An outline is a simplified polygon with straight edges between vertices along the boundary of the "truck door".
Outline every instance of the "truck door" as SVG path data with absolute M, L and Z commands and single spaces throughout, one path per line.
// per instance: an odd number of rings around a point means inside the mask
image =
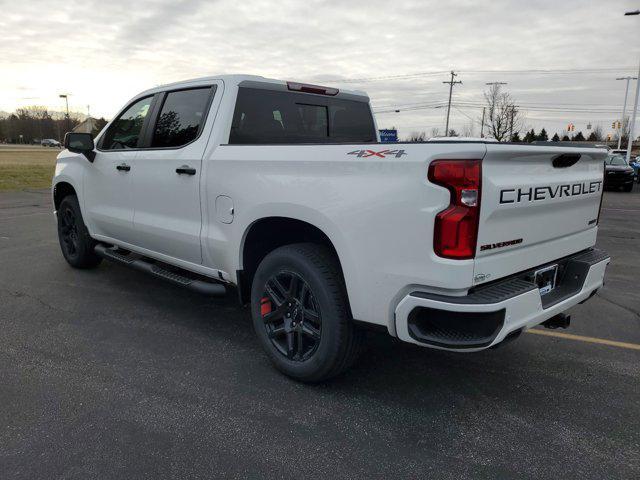
M 92 233 L 127 243 L 135 243 L 133 216 L 132 176 L 135 172 L 135 162 L 145 125 L 148 120 L 148 115 L 153 99 L 152 95 L 134 101 L 113 121 L 98 142 L 94 161 L 87 170 L 84 179 L 83 197 L 85 210 L 88 214 L 84 217 Z
M 166 91 L 160 94 L 151 114 L 152 119 L 146 133 L 146 148 L 137 153 L 135 173 L 132 177 L 134 214 L 133 222 L 136 233 L 136 245 L 160 254 L 184 261 L 198 264 L 202 262 L 200 237 L 202 224 L 200 181 L 202 168 L 202 159 L 216 110 L 212 106 L 217 90 L 221 90 L 214 82 L 207 85 Z

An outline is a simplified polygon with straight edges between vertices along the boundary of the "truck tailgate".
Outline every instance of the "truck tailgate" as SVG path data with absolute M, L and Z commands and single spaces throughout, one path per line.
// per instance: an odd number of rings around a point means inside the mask
M 480 283 L 493 280 L 543 264 L 595 245 L 598 216 L 603 185 L 603 165 L 606 154 L 605 150 L 589 148 L 569 148 L 489 144 L 482 165 L 482 193 L 476 258 L 474 269 L 474 283 Z

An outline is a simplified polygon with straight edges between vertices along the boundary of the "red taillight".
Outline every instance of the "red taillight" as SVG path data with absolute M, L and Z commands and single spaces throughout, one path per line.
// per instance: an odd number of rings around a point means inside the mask
M 431 182 L 447 188 L 451 193 L 450 206 L 436 215 L 434 237 L 434 251 L 438 256 L 455 259 L 469 259 L 475 256 L 479 220 L 481 189 L 481 160 L 436 160 L 429 165 L 428 178 Z
M 287 88 L 292 91 L 298 91 L 306 93 L 311 93 L 331 96 L 335 96 L 339 93 L 339 89 L 309 84 L 303 84 L 295 82 L 287 82 Z

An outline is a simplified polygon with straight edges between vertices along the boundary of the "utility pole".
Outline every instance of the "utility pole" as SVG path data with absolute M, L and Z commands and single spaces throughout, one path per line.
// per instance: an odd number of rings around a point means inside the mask
M 616 80 L 626 80 L 626 85 L 624 101 L 621 120 L 622 124 L 622 131 L 618 135 L 618 144 L 617 149 L 619 150 L 621 147 L 622 136 L 624 132 L 625 118 L 627 101 L 629 86 L 629 80 L 637 80 L 637 77 L 632 77 L 628 76 L 624 77 L 616 78 Z
M 515 109 L 515 105 L 512 105 L 510 109 L 510 141 L 513 141 L 513 131 L 514 121 Z
M 638 99 L 640 92 L 640 80 L 636 82 L 635 102 L 634 103 L 633 114 L 631 118 L 631 122 L 630 126 L 627 151 L 626 158 L 627 163 L 629 163 L 633 144 L 634 132 L 638 103 Z M 633 16 L 640 15 L 640 10 L 635 10 L 637 11 L 626 12 L 624 16 Z M 640 78 L 640 65 L 637 77 Z
M 445 132 L 445 137 L 449 137 L 449 126 L 450 112 L 452 96 L 452 89 L 455 84 L 462 84 L 462 81 L 454 81 L 454 78 L 457 76 L 452 69 L 451 74 L 451 81 L 441 82 L 444 84 L 449 84 L 450 88 L 449 95 L 447 111 L 446 123 Z
M 481 126 L 480 135 L 481 138 L 484 138 L 483 130 L 485 119 L 485 117 L 486 107 L 483 107 L 482 114 Z

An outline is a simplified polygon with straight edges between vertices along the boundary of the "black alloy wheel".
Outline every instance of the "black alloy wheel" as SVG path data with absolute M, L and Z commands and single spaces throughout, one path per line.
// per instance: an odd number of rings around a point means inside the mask
M 320 382 L 340 374 L 351 366 L 358 357 L 364 338 L 363 331 L 357 328 L 351 315 L 344 279 L 336 253 L 326 246 L 312 243 L 298 243 L 278 247 L 264 257 L 253 275 L 251 293 L 251 313 L 254 327 L 260 344 L 271 361 L 279 371 L 296 380 L 306 382 Z
M 74 195 L 68 195 L 62 199 L 57 210 L 57 222 L 59 242 L 65 260 L 74 268 L 92 268 L 98 265 L 102 259 L 95 253 L 94 248 L 97 242 L 91 238 L 83 219 L 77 197 Z
M 69 257 L 73 257 L 77 256 L 79 249 L 79 232 L 77 222 L 77 218 L 71 205 L 65 205 L 63 210 L 57 213 L 60 215 L 60 237 L 62 241 L 62 245 L 65 252 Z
M 274 347 L 284 356 L 290 360 L 302 362 L 310 358 L 316 351 L 320 343 L 322 328 L 321 313 L 317 302 L 307 282 L 294 272 L 282 271 L 267 279 L 261 301 L 260 310 L 267 334 Z

